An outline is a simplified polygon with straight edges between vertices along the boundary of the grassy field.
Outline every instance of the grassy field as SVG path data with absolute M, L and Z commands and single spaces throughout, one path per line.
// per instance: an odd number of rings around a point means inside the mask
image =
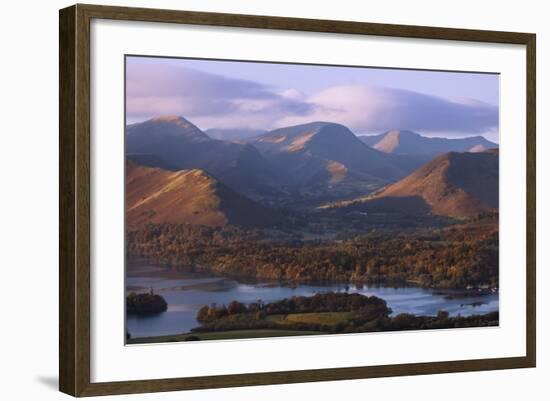
M 175 335 L 160 336 L 137 338 L 133 338 L 127 341 L 128 344 L 143 344 L 152 343 L 173 342 L 190 341 L 190 336 L 200 340 L 218 340 L 239 339 L 256 338 L 277 337 L 326 334 L 322 332 L 312 331 L 307 331 L 264 329 L 266 330 L 239 330 L 218 332 L 192 333 L 186 333 Z
M 272 315 L 265 318 L 265 319 L 273 322 L 282 327 L 281 329 L 232 330 L 228 331 L 212 332 L 192 332 L 174 335 L 134 338 L 128 340 L 128 344 L 138 344 L 187 341 L 198 340 L 217 340 L 240 339 L 290 336 L 311 335 L 325 334 L 327 333 L 316 331 L 285 330 L 283 326 L 298 323 L 317 324 L 325 326 L 333 326 L 340 323 L 344 323 L 356 315 L 352 312 L 320 312 L 318 313 L 301 313 L 282 315 Z
M 320 312 L 318 313 L 300 313 L 284 315 L 272 315 L 267 317 L 267 319 L 273 321 L 278 324 L 285 325 L 285 324 L 300 323 L 317 324 L 331 326 L 346 322 L 355 315 L 353 312 Z

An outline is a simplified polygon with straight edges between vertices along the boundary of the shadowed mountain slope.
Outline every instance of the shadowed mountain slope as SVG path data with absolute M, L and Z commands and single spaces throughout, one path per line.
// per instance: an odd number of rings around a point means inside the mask
M 236 141 L 243 140 L 249 138 L 258 136 L 263 134 L 267 131 L 258 129 L 231 129 L 215 128 L 205 130 L 205 134 L 207 134 L 210 138 L 228 141 Z
M 202 169 L 215 176 L 228 185 L 240 191 L 250 192 L 266 190 L 269 186 L 265 184 L 275 180 L 276 174 L 258 151 L 252 145 L 215 140 L 209 137 L 197 127 L 182 117 L 172 116 L 166 116 L 127 126 L 126 151 L 128 158 L 150 167 L 159 167 L 172 170 L 185 169 Z

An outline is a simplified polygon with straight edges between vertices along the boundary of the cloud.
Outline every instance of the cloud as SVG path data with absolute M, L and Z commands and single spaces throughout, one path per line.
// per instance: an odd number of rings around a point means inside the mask
M 289 116 L 277 122 L 282 125 L 295 124 L 313 120 L 336 121 L 348 126 L 357 133 L 373 133 L 395 128 L 415 130 L 428 133 L 443 133 L 460 135 L 469 134 L 476 134 L 494 131 L 498 124 L 498 107 L 470 99 L 460 100 L 449 100 L 416 92 L 397 89 L 365 86 L 339 86 L 326 89 L 309 98 L 309 102 L 316 105 L 314 112 L 306 116 L 295 117 Z
M 268 127 L 276 120 L 284 116 L 305 115 L 311 113 L 314 106 L 295 96 L 299 91 L 277 93 L 267 86 L 256 82 L 229 78 L 176 65 L 162 64 L 149 64 L 129 63 L 127 67 L 127 87 L 126 100 L 128 120 L 141 120 L 160 115 L 175 114 L 185 116 L 204 128 L 221 127 L 225 128 Z
M 184 116 L 202 128 L 249 128 L 270 129 L 314 121 L 331 121 L 346 125 L 356 133 L 376 133 L 395 128 L 414 130 L 428 135 L 441 134 L 448 136 L 460 136 L 498 132 L 498 107 L 470 99 L 446 99 L 411 91 L 391 88 L 356 85 L 329 87 L 308 97 L 297 88 L 273 88 L 258 82 L 231 78 L 196 70 L 172 63 L 127 63 L 127 112 L 129 121 L 138 121 L 161 115 L 174 114 Z

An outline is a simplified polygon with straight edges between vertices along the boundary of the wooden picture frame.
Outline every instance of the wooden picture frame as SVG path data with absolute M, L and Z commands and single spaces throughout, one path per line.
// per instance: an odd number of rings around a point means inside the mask
M 536 119 L 535 98 L 535 57 L 536 39 L 535 34 L 353 22 L 164 10 L 86 5 L 79 4 L 60 10 L 59 22 L 60 32 L 59 109 L 60 139 L 59 245 L 60 265 L 59 315 L 60 319 L 59 334 L 59 387 L 62 392 L 75 396 L 87 396 L 259 385 L 353 379 L 534 367 L 536 362 L 536 310 L 535 245 L 536 241 L 535 212 L 535 123 Z M 91 350 L 90 316 L 90 120 L 90 20 L 102 19 L 216 26 L 367 35 L 526 45 L 527 94 L 527 117 L 526 121 L 527 143 L 527 265 L 526 355 L 521 357 L 467 360 L 291 371 L 129 381 L 92 383 L 90 377 Z

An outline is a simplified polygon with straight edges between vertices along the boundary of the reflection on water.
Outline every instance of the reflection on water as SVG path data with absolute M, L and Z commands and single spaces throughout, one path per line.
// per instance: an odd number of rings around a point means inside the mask
M 260 300 L 266 303 L 294 296 L 311 296 L 320 292 L 345 292 L 376 296 L 384 299 L 395 314 L 408 313 L 419 315 L 434 315 L 441 310 L 446 310 L 451 316 L 461 315 L 482 314 L 498 310 L 499 304 L 498 294 L 494 294 L 466 297 L 448 297 L 446 293 L 434 290 L 415 287 L 400 288 L 369 286 L 356 286 L 352 284 L 291 284 L 267 282 L 245 283 L 232 279 L 207 275 L 172 271 L 141 261 L 129 260 L 126 284 L 127 292 L 153 289 L 155 293 L 161 294 L 169 304 L 167 312 L 154 316 L 148 317 L 131 316 L 127 318 L 127 327 L 133 338 L 140 337 L 176 334 L 186 332 L 199 325 L 195 318 L 197 312 L 203 305 L 226 304 L 233 300 L 248 303 Z

